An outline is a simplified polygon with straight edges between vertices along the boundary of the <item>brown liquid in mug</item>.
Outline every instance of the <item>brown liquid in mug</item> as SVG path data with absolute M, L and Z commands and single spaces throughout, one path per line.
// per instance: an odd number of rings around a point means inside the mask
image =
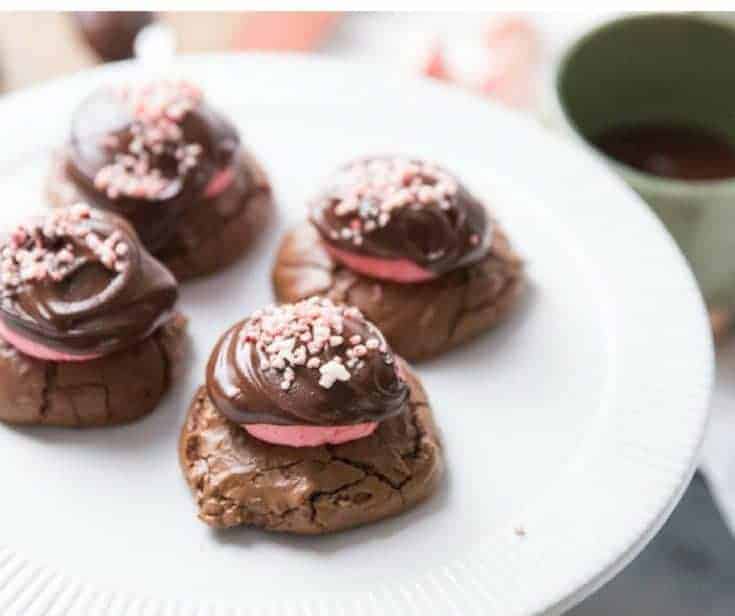
M 684 180 L 719 180 L 735 177 L 735 147 L 723 136 L 702 129 L 672 124 L 646 124 L 644 125 L 615 127 L 604 132 L 591 140 L 596 147 L 612 158 L 647 173 L 663 177 Z

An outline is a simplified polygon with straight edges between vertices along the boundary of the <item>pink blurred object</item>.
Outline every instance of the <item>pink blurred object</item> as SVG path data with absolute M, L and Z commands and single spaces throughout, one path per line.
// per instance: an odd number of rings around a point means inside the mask
M 423 70 L 423 72 L 426 76 L 442 80 L 446 80 L 450 79 L 449 73 L 448 73 L 444 56 L 443 48 L 440 41 L 437 40 L 433 43 L 426 60 Z
M 234 49 L 259 50 L 276 50 L 309 51 L 315 49 L 324 41 L 341 17 L 341 13 L 337 12 L 250 12 L 243 17 L 241 26 L 236 30 L 233 42 Z
M 466 86 L 512 107 L 522 107 L 530 104 L 533 97 L 533 80 L 539 57 L 539 36 L 533 25 L 524 16 L 508 15 L 495 19 L 489 26 L 481 42 L 487 51 L 487 68 L 477 81 L 462 80 L 456 75 L 461 71 L 448 69 L 444 50 L 439 42 L 433 43 L 422 69 L 424 75 Z
M 502 44 L 520 39 L 537 42 L 537 32 L 528 19 L 520 15 L 506 15 L 495 19 L 491 22 L 486 31 L 485 41 L 488 46 L 492 48 Z
M 511 106 L 523 106 L 529 103 L 532 96 L 533 74 L 539 59 L 539 40 L 538 33 L 528 20 L 518 16 L 508 16 L 491 24 L 486 35 L 487 44 L 497 61 L 481 86 L 481 91 Z

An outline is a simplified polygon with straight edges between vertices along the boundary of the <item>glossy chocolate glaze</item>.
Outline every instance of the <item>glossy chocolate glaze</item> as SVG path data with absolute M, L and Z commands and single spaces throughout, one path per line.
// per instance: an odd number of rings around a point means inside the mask
M 317 354 L 322 366 L 344 353 L 351 337 L 360 336 L 361 340 L 376 339 L 380 346 L 366 353 L 356 365 L 350 365 L 351 376 L 348 380 L 337 380 L 326 388 L 321 380 L 320 370 L 303 364 L 293 367 L 293 381 L 284 389 L 282 376 L 277 370 L 263 366 L 266 355 L 256 342 L 247 338 L 248 319 L 237 323 L 224 334 L 215 347 L 208 362 L 206 386 L 208 394 L 215 405 L 230 420 L 241 424 L 262 423 L 282 425 L 315 425 L 320 426 L 345 425 L 379 421 L 407 410 L 409 389 L 405 381 L 398 373 L 393 357 L 381 333 L 355 309 L 350 309 L 355 313 L 344 317 L 343 343 L 336 346 L 328 344 Z
M 310 205 L 310 218 L 325 242 L 337 248 L 361 255 L 393 260 L 405 259 L 437 275 L 478 262 L 487 254 L 492 238 L 491 222 L 484 206 L 460 183 L 443 169 L 420 160 L 397 157 L 373 157 L 359 159 L 344 166 L 332 177 L 327 186 Z M 347 200 L 357 204 L 353 211 L 339 212 Z M 404 201 L 393 208 L 398 191 L 403 191 Z M 354 229 L 359 229 L 357 238 Z
M 28 252 L 38 245 L 43 255 L 55 260 L 62 252 L 72 255 L 62 269 L 53 276 L 43 275 L 43 268 L 37 276 L 16 277 L 8 274 L 5 267 L 0 282 L 0 315 L 8 329 L 30 341 L 72 355 L 105 355 L 125 348 L 148 336 L 169 318 L 178 294 L 176 281 L 170 273 L 142 247 L 133 229 L 122 219 L 109 213 L 87 208 L 88 214 L 73 222 L 76 233 L 55 234 L 53 221 L 66 216 L 73 210 L 83 206 L 55 210 L 44 218 L 31 221 L 17 229 L 13 237 L 5 239 L 0 247 L 4 263 L 20 250 Z M 118 239 L 118 256 L 108 258 L 104 250 L 93 250 L 88 236 L 93 235 L 102 243 L 114 234 Z M 44 226 L 51 227 L 52 233 L 43 232 Z M 19 244 L 18 237 L 27 239 Z
M 73 118 L 65 173 L 88 202 L 98 207 L 122 215 L 132 223 L 145 246 L 155 254 L 162 250 L 174 234 L 178 222 L 188 208 L 207 205 L 210 199 L 204 196 L 205 188 L 216 172 L 232 166 L 237 174 L 241 174 L 239 186 L 243 197 L 251 190 L 251 180 L 244 166 L 238 163 L 240 152 L 240 140 L 234 125 L 200 99 L 177 123 L 182 132 L 181 143 L 197 146 L 201 150 L 194 165 L 182 171 L 171 147 L 160 153 L 150 152 L 153 166 L 167 181 L 165 188 L 155 195 L 137 197 L 124 194 L 111 195 L 96 182 L 102 169 L 114 164 L 119 156 L 124 156 L 140 125 L 132 106 L 119 89 L 108 87 L 95 92 L 82 103 Z

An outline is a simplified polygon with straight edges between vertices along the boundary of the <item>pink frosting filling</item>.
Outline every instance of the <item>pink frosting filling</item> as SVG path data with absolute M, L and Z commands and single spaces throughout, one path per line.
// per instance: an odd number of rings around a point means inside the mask
M 39 359 L 60 362 L 83 362 L 98 358 L 101 356 L 96 354 L 78 355 L 74 355 L 63 353 L 22 337 L 8 328 L 2 320 L 0 320 L 0 336 L 17 349 L 25 354 Z
M 332 246 L 324 242 L 325 246 L 330 255 L 354 271 L 372 277 L 402 283 L 410 283 L 421 282 L 435 278 L 436 274 L 420 267 L 414 263 L 405 259 L 398 259 L 392 260 L 358 255 Z
M 230 166 L 217 172 L 212 178 L 207 185 L 204 192 L 204 196 L 207 198 L 213 198 L 221 194 L 225 190 L 227 189 L 234 179 L 234 170 L 233 166 Z
M 328 444 L 338 444 L 362 438 L 371 434 L 377 427 L 377 422 L 369 422 L 354 425 L 334 426 L 310 426 L 298 425 L 286 426 L 267 424 L 247 424 L 243 426 L 249 434 L 260 440 L 273 444 L 295 447 L 313 447 Z

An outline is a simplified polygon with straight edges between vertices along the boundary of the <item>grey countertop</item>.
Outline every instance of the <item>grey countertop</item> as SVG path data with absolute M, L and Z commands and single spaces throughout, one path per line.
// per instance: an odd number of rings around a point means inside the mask
M 733 616 L 735 612 L 735 541 L 714 503 L 707 485 L 702 475 L 698 473 L 666 525 L 638 558 L 613 580 L 594 595 L 568 613 L 573 616 Z

